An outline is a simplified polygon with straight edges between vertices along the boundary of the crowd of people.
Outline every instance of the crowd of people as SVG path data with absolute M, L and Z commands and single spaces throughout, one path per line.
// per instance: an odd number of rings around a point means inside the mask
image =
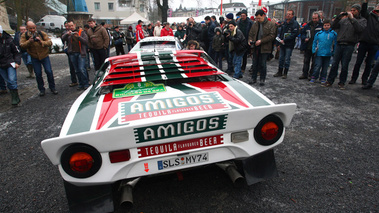
M 70 87 L 78 86 L 78 90 L 86 90 L 89 84 L 90 57 L 94 64 L 95 70 L 98 70 L 110 53 L 110 49 L 113 41 L 117 55 L 125 53 L 123 44 L 126 43 L 128 51 L 138 42 L 146 37 L 155 36 L 174 36 L 181 40 L 187 49 L 204 50 L 216 63 L 219 68 L 223 69 L 223 59 L 227 62 L 226 72 L 236 78 L 242 78 L 247 66 L 247 61 L 251 56 L 252 60 L 250 71 L 251 77 L 250 84 L 256 84 L 259 76 L 259 85 L 264 86 L 266 82 L 267 72 L 266 62 L 274 58 L 279 59 L 278 70 L 273 76 L 286 79 L 289 73 L 292 53 L 295 48 L 299 48 L 304 55 L 303 66 L 299 79 L 305 79 L 313 83 L 320 81 L 321 85 L 327 87 L 332 86 L 338 76 L 338 85 L 339 89 L 345 89 L 349 67 L 353 52 L 358 44 L 358 52 L 356 61 L 349 84 L 355 84 L 358 79 L 361 65 L 365 59 L 365 68 L 361 77 L 363 89 L 371 89 L 379 72 L 379 59 L 374 63 L 379 54 L 379 3 L 372 11 L 368 11 L 367 0 L 362 5 L 358 4 L 352 5 L 350 11 L 337 14 L 330 20 L 326 19 L 322 11 L 314 12 L 310 21 L 302 24 L 297 23 L 294 10 L 287 10 L 285 20 L 281 21 L 272 20 L 267 17 L 267 9 L 263 7 L 250 17 L 245 9 L 239 12 L 236 17 L 231 13 L 217 20 L 215 16 L 206 16 L 204 20 L 198 23 L 192 17 L 188 18 L 186 23 L 171 23 L 166 22 L 161 25 L 160 21 L 146 25 L 140 20 L 134 29 L 130 25 L 126 33 L 120 31 L 119 26 L 115 26 L 112 34 L 103 24 L 96 23 L 91 17 L 82 28 L 77 26 L 73 21 L 67 21 L 61 38 L 64 44 L 64 50 L 67 55 L 71 79 Z M 6 94 L 8 88 L 11 94 L 11 104 L 17 106 L 20 102 L 17 86 L 17 75 L 16 70 L 21 64 L 21 58 L 27 68 L 30 78 L 36 78 L 39 96 L 45 96 L 45 87 L 42 75 L 42 65 L 46 74 L 50 91 L 54 94 L 59 94 L 55 87 L 54 77 L 49 57 L 49 47 L 53 44 L 45 32 L 37 30 L 36 26 L 32 21 L 28 21 L 25 26 L 21 26 L 13 38 L 0 27 L 0 94 Z M 341 70 L 339 76 L 338 71 L 341 63 Z

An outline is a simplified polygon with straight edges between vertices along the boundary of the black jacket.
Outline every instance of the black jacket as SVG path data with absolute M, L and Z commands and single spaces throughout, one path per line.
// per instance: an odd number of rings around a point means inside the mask
M 279 34 L 278 37 L 283 40 L 285 44 L 283 46 L 285 47 L 294 48 L 295 44 L 295 40 L 299 33 L 299 29 L 300 27 L 297 21 L 296 21 L 294 17 L 289 23 L 287 23 L 286 19 L 282 24 L 279 30 L 278 29 Z
M 14 62 L 20 65 L 21 63 L 21 53 L 15 44 L 12 37 L 7 33 L 3 30 L 2 37 L 0 37 L 0 67 L 2 68 L 6 68 L 10 67 L 12 62 Z
M 367 3 L 363 3 L 362 6 L 361 15 L 365 18 L 367 19 L 367 26 L 361 35 L 360 40 L 358 41 L 362 41 L 370 44 L 374 44 L 379 45 L 379 15 L 374 10 L 369 13 L 368 14 L 367 7 Z
M 201 24 L 199 23 L 194 23 L 191 28 L 191 25 L 187 26 L 186 31 L 186 39 L 187 41 L 194 40 L 199 41 L 201 40 L 200 37 L 202 30 Z
M 228 36 L 229 40 L 229 42 L 232 42 L 234 46 L 234 50 L 231 51 L 235 51 L 238 56 L 243 55 L 248 48 L 247 42 L 242 32 L 242 31 L 237 28 L 236 31 L 236 33 L 233 37 L 232 35 Z

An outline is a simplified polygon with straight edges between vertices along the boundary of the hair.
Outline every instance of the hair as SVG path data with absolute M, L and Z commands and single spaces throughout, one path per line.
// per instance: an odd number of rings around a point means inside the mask
M 215 20 L 216 20 L 216 16 L 214 15 L 212 15 L 211 18 Z
M 287 9 L 287 12 L 290 11 L 292 12 L 292 15 L 296 15 L 295 14 L 293 9 L 289 9 L 288 11 Z
M 203 19 L 207 20 L 211 20 L 210 16 L 207 16 Z
M 92 18 L 90 18 L 86 21 L 89 22 L 97 22 Z
M 151 22 L 149 25 L 148 23 L 148 27 L 153 25 L 151 24 Z
M 142 20 L 138 20 L 138 24 L 143 23 L 143 21 Z
M 319 11 L 315 12 L 313 12 L 312 16 L 315 15 L 317 15 L 320 20 L 321 17 Z
M 325 23 L 331 24 L 331 21 L 328 19 L 327 19 L 323 21 L 323 24 L 327 24 Z
M 263 10 L 258 10 L 255 14 L 255 16 L 261 15 L 260 16 L 266 15 L 264 11 Z
M 105 24 L 105 22 L 101 22 L 101 25 L 104 26 Z
M 85 23 L 84 28 L 90 28 L 88 24 L 86 24 Z

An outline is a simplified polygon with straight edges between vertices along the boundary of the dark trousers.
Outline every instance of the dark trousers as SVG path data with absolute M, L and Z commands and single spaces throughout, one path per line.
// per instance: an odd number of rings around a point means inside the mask
M 313 52 L 312 54 L 312 50 L 306 49 L 304 52 L 303 68 L 302 73 L 303 76 L 307 77 L 312 75 L 314 66 L 314 57 L 315 59 Z M 310 63 L 311 64 L 311 68 L 310 65 Z M 312 65 L 311 63 L 312 62 Z
M 75 69 L 74 65 L 73 65 L 67 52 L 66 53 L 66 54 L 68 58 L 69 66 L 71 81 L 73 83 L 77 83 L 77 81 Z
M 120 45 L 115 45 L 116 53 L 116 55 L 121 55 L 119 54 L 124 55 L 125 53 L 124 48 L 122 44 Z
M 95 66 L 95 71 L 98 71 L 99 70 L 101 66 L 104 62 L 107 57 L 107 49 L 91 49 L 92 54 L 93 54 Z
M 222 50 L 218 52 L 217 51 L 213 52 L 215 53 L 215 61 L 218 66 L 219 69 L 222 70 L 222 60 L 224 53 L 224 51 Z
M 355 45 L 343 45 L 337 44 L 336 47 L 333 63 L 331 68 L 330 71 L 327 81 L 333 85 L 334 81 L 338 74 L 339 63 L 341 63 L 341 72 L 339 77 L 340 79 L 339 84 L 345 84 L 348 74 L 348 69 L 349 63 L 351 60 Z
M 250 51 L 245 51 L 244 56 L 243 54 L 243 59 L 242 63 L 241 70 L 245 70 L 246 68 L 247 63 L 247 59 L 248 53 Z
M 379 71 L 379 60 L 378 60 L 375 65 L 371 72 L 370 78 L 369 79 L 367 83 L 372 86 L 375 82 L 377 78 Z
M 370 74 L 372 62 L 373 62 L 375 55 L 378 50 L 378 45 L 366 43 L 367 42 L 360 42 L 359 49 L 358 47 L 358 52 L 356 62 L 354 67 L 352 76 L 352 80 L 356 81 L 359 76 L 360 68 L 363 61 L 366 56 L 366 58 L 365 63 L 366 63 L 364 71 L 362 75 L 362 82 L 368 81 L 367 80 Z M 367 54 L 367 58 L 366 55 L 366 53 Z
M 270 54 L 271 53 L 261 53 L 260 48 L 258 48 L 256 47 L 253 51 L 253 68 L 252 79 L 255 80 L 257 79 L 257 74 L 259 70 L 260 74 L 260 80 L 264 80 L 266 79 L 267 63 L 267 59 Z

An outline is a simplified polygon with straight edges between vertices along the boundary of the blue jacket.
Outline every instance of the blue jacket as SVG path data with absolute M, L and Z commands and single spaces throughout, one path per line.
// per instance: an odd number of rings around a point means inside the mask
M 332 56 L 334 53 L 336 47 L 337 39 L 337 33 L 331 29 L 330 29 L 327 31 L 323 30 L 317 33 L 315 36 L 313 43 L 312 49 L 312 53 L 315 53 L 316 53 L 316 55 L 317 56 Z M 317 53 L 316 52 L 316 48 L 317 49 Z

